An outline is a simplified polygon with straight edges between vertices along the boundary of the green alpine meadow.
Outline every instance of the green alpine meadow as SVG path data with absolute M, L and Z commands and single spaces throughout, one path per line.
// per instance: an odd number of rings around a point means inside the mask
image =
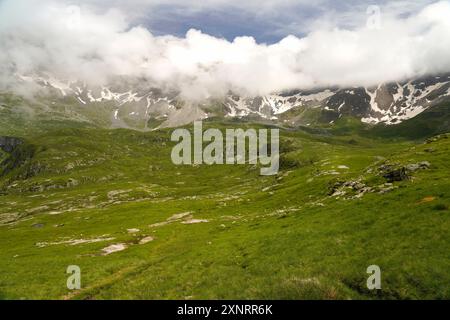
M 362 312 L 348 311 L 362 316 L 384 311 L 378 301 L 407 300 L 450 300 L 450 0 L 354 1 L 224 0 L 0 0 L 0 301 L 82 301 L 83 308 L 90 301 L 144 300 L 147 317 L 159 312 L 178 319 L 253 318 L 288 319 L 288 314 L 302 314 L 309 306 L 314 313 L 333 312 L 338 304 L 308 304 L 310 300 L 364 301 Z M 136 311 L 119 302 L 117 312 Z M 21 303 L 15 310 L 40 312 Z M 66 316 L 50 307 L 44 312 Z
M 280 126 L 280 171 L 275 176 L 262 176 L 256 165 L 174 165 L 171 161 L 171 129 L 143 132 L 126 129 L 107 129 L 75 122 L 39 122 L 34 126 L 16 118 L 14 101 L 4 95 L 0 117 L 2 138 L 14 136 L 18 144 L 11 151 L 1 153 L 0 208 L 0 297 L 7 299 L 448 299 L 450 275 L 449 163 L 448 104 L 405 122 L 400 127 L 366 126 L 351 118 L 343 118 L 333 125 L 290 128 Z M 268 125 L 212 119 L 203 123 L 205 128 L 264 127 Z M 382 271 L 382 290 L 368 290 L 367 283 L 369 265 L 378 265 Z M 69 276 L 66 269 L 72 265 L 80 266 L 81 274 L 81 290 L 68 290 L 66 283 Z M 434 131 L 419 124 L 423 121 L 442 129 Z

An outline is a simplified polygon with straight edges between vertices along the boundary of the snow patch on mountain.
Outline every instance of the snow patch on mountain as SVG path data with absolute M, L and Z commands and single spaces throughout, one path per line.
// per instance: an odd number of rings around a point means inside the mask
M 449 99 L 450 93 L 450 75 L 430 76 L 403 82 L 383 84 L 370 88 L 359 87 L 349 88 L 328 88 L 305 91 L 299 90 L 256 97 L 248 97 L 230 93 L 222 99 L 210 99 L 201 103 L 186 101 L 180 98 L 179 93 L 173 92 L 168 93 L 158 89 L 153 89 L 138 82 L 130 83 L 121 80 L 112 85 L 94 88 L 77 81 L 62 81 L 48 74 L 37 76 L 17 76 L 21 81 L 32 82 L 47 88 L 65 98 L 72 96 L 82 105 L 88 107 L 92 104 L 106 102 L 113 102 L 116 108 L 112 110 L 111 118 L 116 126 L 124 126 L 125 122 L 120 117 L 131 117 L 135 120 L 144 120 L 146 129 L 149 120 L 153 120 L 160 127 L 188 124 L 188 122 L 208 118 L 212 116 L 223 115 L 230 118 L 241 118 L 252 117 L 276 121 L 281 116 L 294 109 L 320 109 L 328 113 L 327 122 L 332 123 L 339 118 L 345 115 L 357 117 L 363 122 L 372 124 L 383 123 L 390 125 L 397 124 L 405 120 L 413 118 L 438 102 Z M 217 101 L 221 102 L 223 110 L 213 110 L 209 107 Z M 285 122 L 287 116 L 283 116 Z

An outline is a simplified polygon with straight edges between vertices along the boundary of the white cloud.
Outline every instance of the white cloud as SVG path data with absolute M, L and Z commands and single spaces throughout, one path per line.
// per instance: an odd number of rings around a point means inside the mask
M 115 9 L 102 12 L 89 6 L 82 6 L 79 21 L 75 10 L 55 1 L 5 0 L 0 5 L 0 88 L 6 89 L 12 82 L 11 75 L 50 72 L 61 78 L 79 79 L 91 83 L 107 83 L 113 76 L 124 76 L 145 78 L 162 87 L 173 87 L 182 91 L 186 97 L 195 99 L 221 95 L 231 90 L 250 95 L 255 95 L 296 88 L 310 88 L 320 86 L 338 86 L 371 85 L 386 81 L 394 81 L 429 73 L 450 72 L 450 1 L 442 1 L 428 6 L 407 18 L 399 18 L 395 15 L 385 15 L 380 29 L 372 30 L 364 26 L 347 30 L 319 26 L 304 38 L 290 36 L 272 45 L 259 44 L 251 37 L 238 37 L 232 42 L 207 35 L 195 30 L 189 31 L 184 38 L 169 36 L 155 36 L 143 27 L 130 27 L 127 16 Z M 222 4 L 222 0 L 210 0 L 210 4 Z M 280 1 L 286 5 L 291 1 Z

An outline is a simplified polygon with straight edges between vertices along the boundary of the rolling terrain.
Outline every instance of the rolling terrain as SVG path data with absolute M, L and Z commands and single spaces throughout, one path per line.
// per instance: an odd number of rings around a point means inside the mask
M 3 95 L 0 110 L 0 137 L 15 137 L 0 140 L 0 299 L 359 299 L 448 299 L 450 275 L 449 165 L 448 105 L 432 108 L 397 126 L 366 125 L 357 118 L 344 116 L 334 122 L 315 126 L 281 127 L 281 170 L 277 176 L 261 177 L 257 166 L 175 166 L 171 162 L 170 128 L 148 132 L 110 128 L 102 122 L 115 106 L 92 109 L 89 119 L 67 119 L 68 108 L 61 106 L 62 117 L 58 119 L 55 106 L 47 117 L 45 111 L 37 115 L 15 107 L 24 101 L 16 97 Z M 382 291 L 369 291 L 366 286 L 367 266 L 380 265 L 382 272 Z M 266 126 L 237 119 L 211 119 L 203 125 L 217 128 Z M 77 291 L 67 290 L 68 265 L 80 265 L 82 289 Z

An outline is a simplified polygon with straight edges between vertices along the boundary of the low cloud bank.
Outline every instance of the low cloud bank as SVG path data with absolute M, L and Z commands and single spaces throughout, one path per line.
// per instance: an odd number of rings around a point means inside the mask
M 146 79 L 157 87 L 180 90 L 187 99 L 202 99 L 226 94 L 230 90 L 246 95 L 258 95 L 292 89 L 307 89 L 326 86 L 368 86 L 389 81 L 397 81 L 423 75 L 450 71 L 450 1 L 440 1 L 407 18 L 381 17 L 381 24 L 377 27 L 362 26 L 358 29 L 350 30 L 324 28 L 315 30 L 303 38 L 289 36 L 274 45 L 258 44 L 252 37 L 240 37 L 231 42 L 208 35 L 196 30 L 190 30 L 184 38 L 169 36 L 155 36 L 143 26 L 134 27 L 123 12 L 113 9 L 101 12 L 88 6 L 77 7 L 64 5 L 60 1 L 6 0 L 0 3 L 0 90 L 15 90 L 17 75 L 30 75 L 48 73 L 59 79 L 84 81 L 93 85 L 106 84 L 112 79 L 118 76 Z

